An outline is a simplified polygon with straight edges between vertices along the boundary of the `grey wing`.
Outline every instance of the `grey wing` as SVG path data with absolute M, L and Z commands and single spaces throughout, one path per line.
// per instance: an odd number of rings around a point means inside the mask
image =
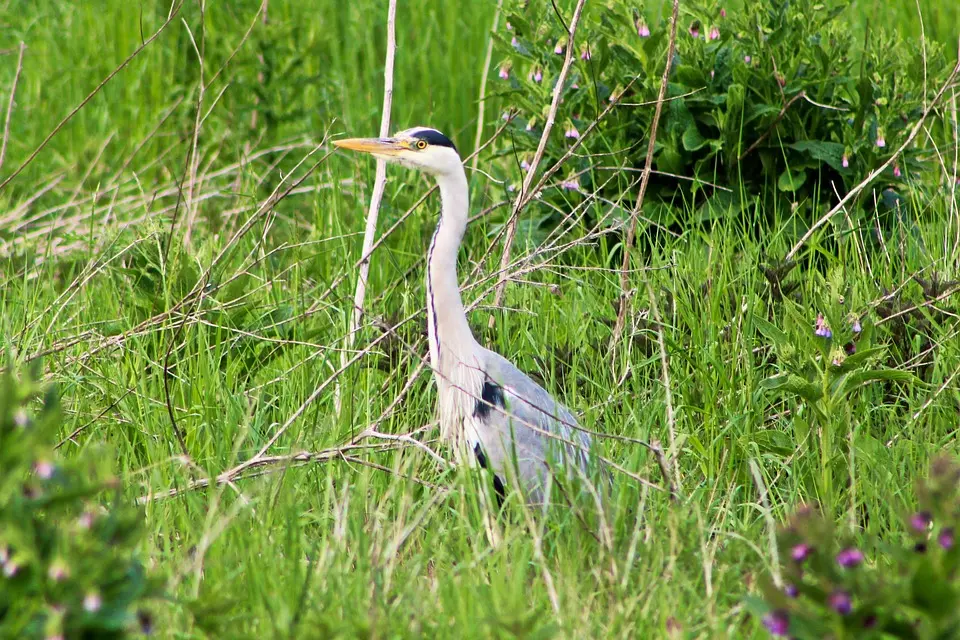
M 485 376 L 481 398 L 477 400 L 473 420 L 479 442 L 490 464 L 497 473 L 503 473 L 508 466 L 515 466 L 519 481 L 536 502 L 549 464 L 576 465 L 587 473 L 591 443 L 591 436 L 579 428 L 578 422 L 571 412 L 514 365 L 498 354 L 485 350 L 482 366 Z

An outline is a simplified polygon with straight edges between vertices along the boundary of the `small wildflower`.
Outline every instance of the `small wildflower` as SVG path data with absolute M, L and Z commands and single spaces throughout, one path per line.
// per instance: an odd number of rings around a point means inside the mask
M 745 55 L 744 57 L 744 61 L 746 64 L 750 64 L 752 61 L 752 59 L 750 55 Z
M 510 66 L 505 64 L 500 67 L 498 74 L 500 78 L 504 80 L 509 79 L 510 75 Z
M 783 75 L 782 75 L 778 73 L 776 75 L 776 79 L 780 87 L 784 87 L 786 85 L 786 81 Z
M 726 12 L 724 8 L 721 8 L 719 14 L 721 18 L 725 18 L 726 16 Z
M 711 79 L 714 79 L 715 75 L 715 70 L 711 69 L 710 74 Z
M 827 323 L 822 313 L 818 313 L 815 324 L 815 335 L 828 339 L 832 337 L 832 332 Z
M 784 593 L 790 598 L 794 598 L 798 597 L 799 593 L 798 588 L 793 584 L 787 584 L 784 588 Z
M 504 111 L 502 114 L 502 120 L 509 122 L 513 117 L 513 116 L 510 111 Z
M 590 50 L 589 45 L 585 45 L 581 53 L 580 58 L 581 60 L 588 61 L 591 59 L 591 54 Z
M 791 558 L 798 563 L 804 561 L 810 554 L 814 550 L 811 546 L 805 543 L 801 543 L 794 546 L 791 550 Z
M 55 582 L 59 582 L 65 579 L 69 576 L 69 570 L 65 563 L 61 560 L 55 560 L 50 566 L 48 570 L 48 577 Z
M 848 615 L 852 610 L 852 601 L 850 595 L 843 591 L 835 591 L 829 595 L 828 601 L 831 608 L 841 615 Z
M 916 533 L 926 533 L 926 532 L 932 521 L 932 517 L 930 513 L 925 511 L 921 511 L 913 514 L 910 518 L 910 524 Z
M 578 179 L 575 177 L 570 179 L 562 181 L 560 186 L 565 190 L 574 191 L 580 191 L 580 187 Z
M 537 83 L 541 83 L 543 78 L 542 70 L 538 67 L 532 71 L 530 75 L 530 79 Z
M 699 26 L 699 22 L 693 22 L 689 28 L 689 33 L 691 37 L 696 38 L 700 38 Z
M 37 461 L 34 466 L 34 471 L 37 476 L 46 481 L 52 477 L 54 470 L 54 466 L 51 462 L 44 460 Z
M 13 421 L 16 426 L 20 428 L 25 428 L 29 426 L 30 422 L 29 417 L 25 410 L 19 409 L 14 415 Z
M 902 172 L 898 165 L 899 164 L 895 164 L 893 168 L 893 175 L 897 178 L 903 177 L 902 176 Z
M 839 552 L 836 558 L 837 563 L 844 568 L 852 568 L 856 567 L 862 563 L 864 559 L 864 555 L 859 549 L 852 547 L 848 547 Z
M 876 146 L 879 148 L 884 148 L 886 145 L 885 139 L 882 130 L 878 130 L 876 142 Z
M 511 40 L 511 46 L 515 49 L 519 49 L 520 45 L 518 40 L 514 35 Z
M 789 630 L 789 618 L 786 612 L 778 610 L 768 614 L 762 619 L 763 624 L 773 636 L 782 637 L 787 637 Z
M 579 132 L 574 125 L 570 124 L 565 132 L 565 137 L 568 138 L 575 139 L 581 137 Z
M 10 561 L 3 564 L 3 573 L 6 578 L 11 578 L 17 573 L 19 569 L 19 565 L 15 561 Z
M 571 86 L 571 90 L 577 90 L 580 88 L 578 83 L 574 82 Z
M 844 350 L 847 356 L 853 356 L 856 352 L 856 344 L 853 342 L 849 342 L 844 346 Z
M 862 331 L 862 327 L 860 322 L 858 318 L 855 318 L 852 325 L 851 329 L 855 335 L 859 335 Z
M 513 28 L 512 24 L 508 21 L 506 23 L 506 28 L 508 31 L 512 31 L 513 29 Z
M 846 153 L 842 157 L 842 161 L 841 163 L 843 168 L 848 168 L 849 166 L 849 159 Z
M 558 40 L 556 44 L 554 49 L 554 53 L 557 55 L 563 55 L 565 50 L 564 46 L 560 40 Z
M 942 530 L 938 536 L 938 544 L 945 550 L 949 550 L 953 548 L 955 542 L 954 531 L 950 526 Z
M 95 613 L 102 607 L 102 599 L 98 591 L 91 591 L 86 594 L 83 601 L 83 609 L 89 613 Z
M 520 161 L 520 166 L 522 170 L 527 171 L 529 170 L 530 166 L 529 162 L 525 159 L 524 159 Z
M 637 32 L 639 37 L 644 38 L 649 37 L 651 34 L 650 30 L 646 23 L 642 21 L 638 21 L 637 26 L 636 24 Z
M 713 26 L 710 31 L 708 36 L 708 40 L 714 40 L 719 39 L 720 35 L 719 30 L 717 26 Z
M 77 522 L 79 527 L 85 530 L 89 530 L 92 526 L 94 519 L 94 514 L 85 510 L 79 517 Z

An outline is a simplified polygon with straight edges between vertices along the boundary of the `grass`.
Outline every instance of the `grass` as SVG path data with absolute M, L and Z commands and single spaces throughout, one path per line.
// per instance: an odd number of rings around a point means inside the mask
M 837 420 L 846 443 L 836 495 L 822 495 L 819 449 L 795 435 L 797 402 L 774 395 L 760 385 L 776 366 L 757 320 L 788 324 L 759 266 L 790 249 L 786 212 L 757 211 L 754 218 L 690 228 L 678 236 L 644 233 L 638 251 L 646 268 L 632 277 L 637 291 L 627 341 L 611 352 L 608 345 L 619 289 L 616 233 L 545 257 L 522 245 L 515 254 L 540 268 L 512 285 L 488 342 L 564 400 L 591 429 L 640 440 L 669 442 L 660 355 L 647 283 L 662 317 L 678 439 L 668 456 L 680 465 L 681 503 L 620 476 L 606 544 L 566 511 L 528 524 L 515 504 L 498 518 L 502 544 L 490 545 L 475 475 L 443 469 L 419 449 L 382 443 L 325 461 L 272 467 L 261 477 L 164 498 L 160 494 L 221 473 L 255 454 L 339 367 L 373 164 L 336 154 L 305 175 L 324 150 L 297 166 L 327 130 L 365 136 L 377 131 L 381 101 L 385 3 L 272 0 L 268 15 L 205 94 L 195 170 L 189 171 L 200 75 L 196 52 L 202 48 L 206 81 L 226 62 L 253 21 L 258 1 L 208 5 L 203 22 L 194 4 L 80 112 L 0 196 L 0 336 L 18 362 L 41 356 L 67 407 L 62 454 L 81 457 L 102 443 L 110 446 L 130 500 L 146 495 L 143 554 L 169 581 L 171 600 L 155 605 L 163 637 L 602 637 L 658 637 L 674 622 L 693 637 L 748 637 L 764 633 L 741 605 L 758 577 L 773 566 L 766 515 L 781 520 L 797 503 L 825 498 L 841 523 L 867 512 L 865 531 L 885 533 L 911 504 L 911 487 L 938 451 L 957 451 L 956 315 L 927 315 L 923 334 L 889 321 L 878 328 L 893 367 L 923 371 L 924 383 L 871 387 L 850 398 Z M 75 104 L 163 22 L 167 6 L 6 0 L 0 51 L 27 42 L 3 177 L 17 167 Z M 404 341 L 382 340 L 341 376 L 345 410 L 335 414 L 332 383 L 308 404 L 269 451 L 278 455 L 335 448 L 379 419 L 404 387 L 424 351 L 422 259 L 438 207 L 433 199 L 393 234 L 373 259 L 369 313 L 396 322 Z M 482 65 L 494 3 L 430 1 L 403 5 L 399 19 L 394 123 L 437 125 L 471 151 Z M 850 310 L 863 311 L 918 272 L 956 278 L 957 203 L 943 190 L 924 205 L 927 214 L 872 244 L 836 224 L 813 238 L 791 278 L 799 284 L 798 310 L 811 321 L 829 301 L 828 274 L 841 273 Z M 435 389 L 423 374 L 378 429 L 404 434 L 434 421 Z M 380 228 L 387 229 L 430 185 L 417 174 L 391 168 Z M 471 176 L 475 212 L 511 197 L 497 178 L 517 182 L 517 170 L 488 152 L 480 163 L 493 174 Z M 466 272 L 481 260 L 507 214 L 499 208 L 471 225 L 460 266 Z M 654 483 L 662 483 L 654 456 L 634 443 L 608 439 L 606 456 Z M 218 259 L 230 236 L 252 217 L 283 175 L 306 179 Z M 868 9 L 915 38 L 917 21 L 913 6 L 873 2 Z M 470 320 L 479 333 L 488 318 L 489 283 L 475 279 L 464 299 L 481 301 Z M 177 304 L 210 269 L 209 295 L 187 315 Z M 0 56 L 0 87 L 9 88 L 17 55 Z M 926 2 L 924 16 L 957 15 L 952 2 Z M 937 18 L 927 36 L 949 45 L 948 18 Z M 563 241 L 581 238 L 591 229 L 578 223 L 562 229 Z M 356 344 L 369 345 L 383 334 L 369 322 Z M 198 176 L 177 206 L 180 176 Z M 907 282 L 906 302 L 921 301 L 918 285 Z M 488 136 L 499 113 L 495 99 L 488 110 Z M 555 587 L 560 613 L 552 611 L 548 580 Z M 189 462 L 183 456 L 172 421 L 184 436 Z M 499 251 L 478 272 L 492 273 Z

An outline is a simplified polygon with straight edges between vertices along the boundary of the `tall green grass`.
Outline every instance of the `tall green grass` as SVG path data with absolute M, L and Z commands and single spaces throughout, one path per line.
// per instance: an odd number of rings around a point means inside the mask
M 417 448 L 367 440 L 384 450 L 356 450 L 324 460 L 265 468 L 263 477 L 191 491 L 189 483 L 215 476 L 253 456 L 340 365 L 373 163 L 337 155 L 326 160 L 215 263 L 202 305 L 175 308 L 272 189 L 298 179 L 325 149 L 296 167 L 327 131 L 371 135 L 379 129 L 386 3 L 271 0 L 268 15 L 204 95 L 194 194 L 177 191 L 191 157 L 200 71 L 194 46 L 205 32 L 204 76 L 209 81 L 241 41 L 259 2 L 208 3 L 202 23 L 195 3 L 76 116 L 12 185 L 0 193 L 4 216 L 37 217 L 29 226 L 0 228 L 0 336 L 17 361 L 42 357 L 49 380 L 58 386 L 68 416 L 63 455 L 82 457 L 95 445 L 108 444 L 130 500 L 145 497 L 146 559 L 168 580 L 170 600 L 156 604 L 157 627 L 163 637 L 660 637 L 677 626 L 689 637 L 750 637 L 763 631 L 742 609 L 743 597 L 772 564 L 766 516 L 779 520 L 797 503 L 819 499 L 811 479 L 822 471 L 815 449 L 792 438 L 796 404 L 765 392 L 760 383 L 771 371 L 770 347 L 754 320 L 784 321 L 760 267 L 788 250 L 787 212 L 755 212 L 757 217 L 686 229 L 681 235 L 641 234 L 634 306 L 621 348 L 607 348 L 619 291 L 616 229 L 551 257 L 508 289 L 506 310 L 484 339 L 577 411 L 583 424 L 604 433 L 669 444 L 660 354 L 647 283 L 662 317 L 678 439 L 668 458 L 679 463 L 683 495 L 680 502 L 619 475 L 604 542 L 601 523 L 559 511 L 529 525 L 515 503 L 488 523 L 476 475 L 443 468 Z M 912 479 L 924 474 L 933 453 L 956 450 L 958 343 L 955 316 L 927 316 L 929 323 L 889 332 L 891 366 L 924 371 L 925 385 L 870 388 L 847 407 L 854 445 L 836 518 L 882 534 L 906 509 Z M 6 1 L 0 50 L 27 44 L 2 178 L 17 167 L 64 115 L 165 19 L 167 6 L 120 2 L 78 3 Z M 436 125 L 471 152 L 484 54 L 495 3 L 400 2 L 393 123 Z M 814 238 L 793 276 L 812 328 L 829 270 L 839 270 L 850 289 L 850 306 L 879 320 L 870 304 L 903 284 L 906 304 L 922 300 L 909 275 L 936 271 L 955 279 L 957 200 L 943 190 L 926 206 L 930 215 L 883 230 L 882 242 L 839 221 Z M 421 313 L 340 376 L 345 401 L 338 416 L 330 384 L 269 450 L 276 455 L 322 451 L 340 445 L 380 418 L 420 362 L 424 340 Z M 372 319 L 396 323 L 423 308 L 422 259 L 439 207 L 432 199 L 384 243 L 372 265 L 368 319 L 356 343 L 365 346 L 383 335 Z M 434 422 L 435 389 L 424 374 L 377 429 L 402 434 Z M 494 174 L 471 176 L 475 213 L 509 198 L 520 172 L 488 151 L 480 163 Z M 430 185 L 418 174 L 391 167 L 381 229 L 393 223 Z M 471 225 L 460 266 L 465 275 L 478 263 L 508 214 L 502 207 Z M 604 453 L 628 469 L 662 486 L 657 460 L 647 449 L 622 440 L 607 440 Z M 950 3 L 925 3 L 929 37 L 944 40 Z M 908 7 L 870 9 L 913 30 L 916 23 Z M 16 55 L 0 56 L 0 86 L 9 87 Z M 488 295 L 469 318 L 479 334 L 488 317 Z M 487 136 L 500 118 L 496 95 L 487 108 Z M 189 245 L 182 236 L 191 208 L 196 213 Z M 590 230 L 573 224 L 563 239 L 581 238 Z M 464 294 L 471 302 L 489 285 L 487 281 Z M 183 458 L 175 430 L 181 430 L 190 460 Z M 549 583 L 555 587 L 560 612 L 553 611 Z M 447 454 L 426 430 L 427 446 Z M 494 271 L 498 251 L 479 273 Z M 183 99 L 150 139 L 166 112 Z

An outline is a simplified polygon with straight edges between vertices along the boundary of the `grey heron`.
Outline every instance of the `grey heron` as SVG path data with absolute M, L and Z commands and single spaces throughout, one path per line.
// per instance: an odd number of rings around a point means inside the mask
M 516 479 L 528 503 L 537 504 L 545 499 L 546 484 L 558 464 L 570 475 L 576 466 L 587 473 L 591 436 L 580 428 L 572 413 L 504 357 L 479 345 L 467 321 L 458 281 L 457 262 L 459 248 L 467 227 L 469 206 L 468 183 L 460 156 L 452 141 L 434 128 L 415 127 L 386 138 L 361 138 L 334 140 L 336 147 L 368 153 L 382 160 L 425 172 L 436 179 L 441 196 L 441 213 L 427 253 L 426 301 L 430 362 L 438 386 L 441 439 L 450 444 L 458 461 L 479 465 L 493 472 L 493 484 L 501 502 L 510 479 Z

